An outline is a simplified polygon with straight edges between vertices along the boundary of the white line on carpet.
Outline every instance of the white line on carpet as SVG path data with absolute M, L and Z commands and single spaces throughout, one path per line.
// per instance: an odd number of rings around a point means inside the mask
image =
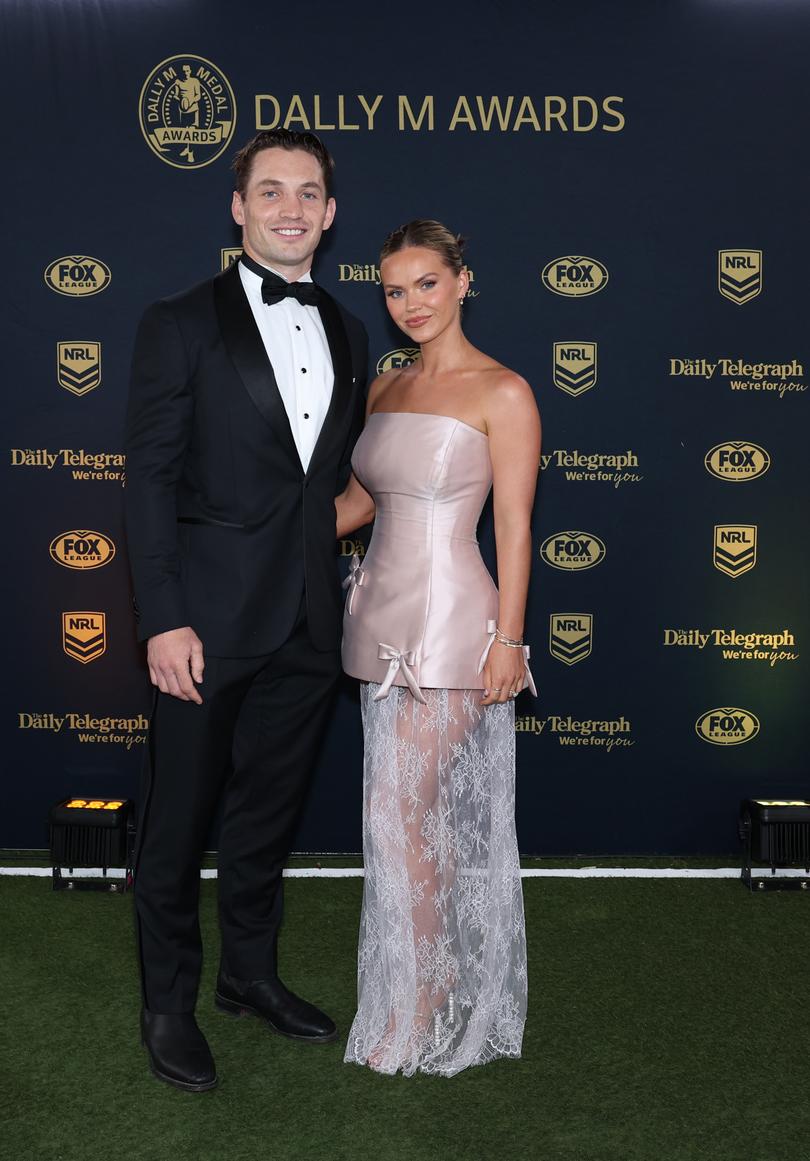
M 521 870 L 521 878 L 586 878 L 735 879 L 740 877 L 740 867 L 700 868 L 668 868 L 656 867 L 646 868 L 602 867 L 592 866 L 572 868 L 533 868 Z M 286 868 L 283 873 L 286 878 L 363 878 L 363 868 L 308 868 Z M 0 867 L 0 876 L 51 877 L 51 867 Z M 75 868 L 72 878 L 98 878 L 103 876 L 100 868 Z M 807 878 L 807 872 L 800 868 L 781 868 L 774 878 L 793 877 Z M 216 869 L 202 869 L 200 873 L 202 879 L 215 879 L 217 875 Z M 770 867 L 752 868 L 752 875 L 759 877 L 770 874 Z M 108 877 L 121 878 L 124 874 L 124 868 L 108 868 Z

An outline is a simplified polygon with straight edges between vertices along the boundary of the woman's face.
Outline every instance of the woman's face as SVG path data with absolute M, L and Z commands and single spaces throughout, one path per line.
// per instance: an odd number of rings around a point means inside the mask
M 456 275 L 437 251 L 423 247 L 406 247 L 385 258 L 381 265 L 381 279 L 389 313 L 396 324 L 404 333 L 420 344 L 432 340 L 459 321 L 459 301 L 466 293 L 469 282 L 466 270 Z

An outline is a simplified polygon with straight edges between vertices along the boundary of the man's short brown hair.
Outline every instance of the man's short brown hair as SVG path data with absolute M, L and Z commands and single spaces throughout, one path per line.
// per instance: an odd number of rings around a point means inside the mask
M 332 196 L 333 175 L 335 163 L 322 141 L 313 133 L 292 131 L 280 128 L 258 132 L 233 158 L 232 167 L 235 175 L 237 192 L 243 197 L 249 180 L 253 160 L 257 153 L 272 148 L 280 148 L 288 151 L 301 150 L 310 154 L 317 159 L 321 167 L 327 198 Z

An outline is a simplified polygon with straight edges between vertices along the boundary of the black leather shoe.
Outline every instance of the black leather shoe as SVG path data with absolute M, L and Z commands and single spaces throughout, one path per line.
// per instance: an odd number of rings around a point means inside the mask
M 325 1013 L 292 993 L 277 979 L 250 981 L 240 981 L 221 972 L 216 983 L 215 1005 L 218 1010 L 233 1016 L 256 1016 L 263 1020 L 272 1031 L 293 1039 L 315 1043 L 328 1043 L 337 1039 L 338 1033 L 335 1024 Z
M 218 1082 L 215 1064 L 209 1047 L 192 1013 L 170 1014 L 154 1013 L 144 1009 L 141 1015 L 142 1044 L 147 1049 L 151 1071 L 159 1079 L 178 1088 L 192 1092 L 202 1092 L 214 1088 Z

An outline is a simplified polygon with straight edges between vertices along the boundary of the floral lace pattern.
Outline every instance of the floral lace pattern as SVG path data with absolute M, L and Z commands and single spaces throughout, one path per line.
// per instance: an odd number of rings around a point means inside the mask
M 365 742 L 363 828 L 365 876 L 358 968 L 358 1009 L 348 1039 L 345 1061 L 372 1065 L 379 1072 L 412 1074 L 418 1070 L 446 1076 L 499 1057 L 519 1058 L 526 1010 L 527 971 L 522 897 L 514 817 L 514 702 L 481 707 L 479 690 L 424 689 L 426 704 L 417 702 L 406 687 L 393 686 L 385 700 L 373 701 L 380 685 L 363 683 L 361 697 Z

